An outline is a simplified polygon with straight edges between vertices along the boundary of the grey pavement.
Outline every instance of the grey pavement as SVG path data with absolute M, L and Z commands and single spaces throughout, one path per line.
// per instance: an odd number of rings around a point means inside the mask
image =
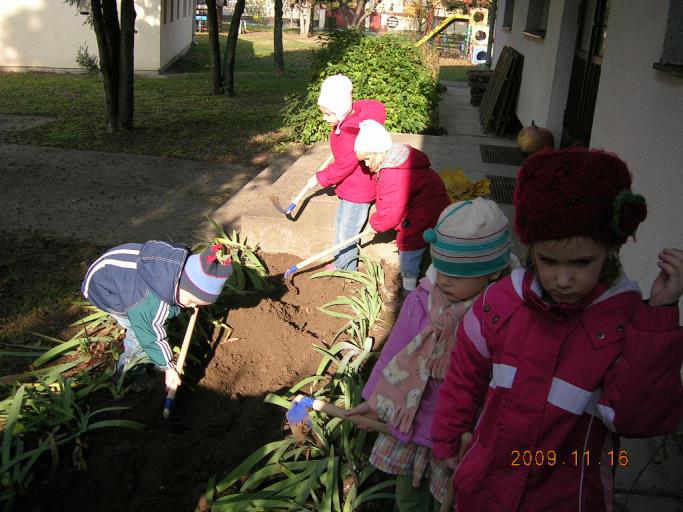
M 296 212 L 292 221 L 276 211 L 268 197 L 275 195 L 284 208 L 305 183 L 307 179 L 329 155 L 327 143 L 318 143 L 283 173 L 283 166 L 266 168 L 230 200 L 213 213 L 213 218 L 228 227 L 236 229 L 253 241 L 258 241 L 264 251 L 273 253 L 282 252 L 303 259 L 330 246 L 334 236 L 334 218 L 337 200 L 329 191 L 316 190 Z M 410 144 L 424 151 L 429 157 L 435 170 L 461 169 L 475 181 L 489 174 L 514 177 L 518 167 L 482 162 L 479 144 L 515 146 L 515 139 L 494 137 L 481 132 L 477 108 L 470 105 L 468 86 L 461 82 L 446 82 L 447 90 L 443 96 L 440 109 L 440 122 L 447 132 L 445 136 L 430 136 L 394 134 L 396 141 Z M 666 456 L 658 458 L 657 463 L 650 462 L 654 451 L 662 445 L 662 438 L 639 439 L 635 440 L 623 439 L 621 447 L 628 456 L 628 465 L 616 469 L 616 492 L 617 510 L 633 512 L 683 512 L 683 437 L 678 433 L 676 441 L 671 436 L 666 443 Z M 386 264 L 398 265 L 395 244 L 376 238 L 365 245 L 366 251 Z M 512 205 L 500 205 L 511 220 Z M 201 236 L 210 232 L 205 224 L 200 230 Z M 517 243 L 514 248 L 519 256 L 522 248 Z

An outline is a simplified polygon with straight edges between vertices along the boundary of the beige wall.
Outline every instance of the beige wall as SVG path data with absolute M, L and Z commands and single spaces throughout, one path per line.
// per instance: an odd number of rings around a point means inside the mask
M 30 2 L 15 0 L 0 0 L 0 68 L 15 68 L 78 69 L 75 59 L 79 46 L 87 43 L 90 54 L 97 55 L 97 46 L 93 30 L 83 23 L 85 16 L 80 15 L 76 7 L 65 4 L 62 0 L 34 0 Z M 162 38 L 162 28 L 160 22 L 161 0 L 136 0 L 135 71 L 157 71 L 189 45 L 192 35 L 192 16 L 189 14 L 173 24 L 173 29 Z M 182 14 L 184 0 L 180 0 Z
M 550 4 L 546 36 L 540 39 L 523 34 L 527 19 L 529 0 L 516 0 L 511 30 L 502 30 L 505 2 L 511 0 L 500 0 L 496 20 L 495 43 L 493 66 L 496 63 L 504 46 L 510 46 L 524 55 L 522 80 L 516 112 L 523 126 L 528 126 L 533 119 L 537 125 L 546 127 L 553 131 L 555 140 L 559 142 L 562 129 L 562 120 L 567 94 L 577 27 L 577 13 L 580 0 L 553 0 Z
M 619 0 L 611 2 L 605 50 L 592 132 L 592 146 L 613 151 L 626 161 L 634 176 L 634 190 L 643 194 L 648 201 L 649 217 L 637 232 L 637 244 L 629 242 L 623 250 L 625 268 L 630 276 L 638 281 L 646 297 L 657 271 L 656 255 L 661 248 L 669 246 L 683 247 L 683 77 L 676 77 L 653 69 L 651 65 L 660 59 L 667 19 L 668 1 L 634 0 Z
M 192 40 L 192 33 L 193 29 L 192 20 L 194 15 L 193 10 L 193 4 L 192 0 L 156 0 L 160 7 L 160 15 L 159 19 L 161 24 L 160 29 L 160 68 L 163 69 L 177 57 L 186 51 Z M 173 8 L 172 21 L 171 20 L 171 8 Z

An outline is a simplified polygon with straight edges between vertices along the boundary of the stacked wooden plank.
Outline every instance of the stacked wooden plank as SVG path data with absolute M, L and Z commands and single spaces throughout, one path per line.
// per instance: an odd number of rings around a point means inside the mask
M 522 75 L 523 55 L 510 47 L 504 46 L 495 68 L 488 83 L 480 105 L 480 122 L 485 132 L 502 136 L 506 134 L 507 130 L 515 126 L 516 121 L 515 114 L 516 104 Z
M 488 69 L 473 69 L 467 71 L 468 84 L 470 88 L 471 99 L 470 100 L 471 105 L 476 106 L 480 105 L 492 73 L 492 71 Z

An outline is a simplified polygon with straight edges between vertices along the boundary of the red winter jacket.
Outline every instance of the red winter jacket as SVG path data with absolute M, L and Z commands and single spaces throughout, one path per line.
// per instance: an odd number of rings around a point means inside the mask
M 683 356 L 683 330 L 678 325 L 678 307 L 649 307 L 642 302 L 636 284 L 624 276 L 584 308 L 549 304 L 540 299 L 541 288 L 531 272 L 518 269 L 509 277 L 488 287 L 468 312 L 458 328 L 458 344 L 453 353 L 450 370 L 440 390 L 432 432 L 434 443 L 433 454 L 440 459 L 453 456 L 459 449 L 460 434 L 473 431 L 476 412 L 483 400 L 484 406 L 474 429 L 474 437 L 454 476 L 458 512 L 520 511 L 601 512 L 612 509 L 613 469 L 632 455 L 618 450 L 616 434 L 631 437 L 653 436 L 677 431 L 683 396 L 680 373 Z
M 430 162 L 427 156 L 419 150 L 407 145 L 395 144 L 385 157 L 379 170 L 375 177 L 377 183 L 376 204 L 376 212 L 371 215 L 369 221 L 374 231 L 383 232 L 393 228 L 397 230 L 397 245 L 399 250 L 407 251 L 418 249 L 427 245 L 423 238 L 423 232 L 427 229 L 435 226 L 440 214 L 450 203 L 444 183 L 436 171 L 430 168 Z
M 383 124 L 386 118 L 386 108 L 382 102 L 375 100 L 360 100 L 353 103 L 351 112 L 341 123 L 337 134 L 337 127 L 330 129 L 329 142 L 334 161 L 324 169 L 316 174 L 317 180 L 322 187 L 336 185 L 335 192 L 339 198 L 356 203 L 369 203 L 375 199 L 375 183 L 370 172 L 358 159 L 354 150 L 354 143 L 359 130 L 359 123 L 364 120 L 371 119 Z

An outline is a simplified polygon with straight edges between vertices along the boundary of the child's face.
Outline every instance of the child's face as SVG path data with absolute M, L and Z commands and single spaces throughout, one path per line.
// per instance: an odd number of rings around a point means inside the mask
M 436 285 L 451 302 L 463 301 L 472 298 L 486 287 L 489 281 L 488 276 L 470 277 L 461 277 L 449 276 L 437 271 Z
M 210 304 L 196 297 L 189 292 L 179 287 L 178 292 L 178 304 L 184 307 L 190 307 L 205 306 Z
M 356 155 L 359 161 L 363 161 L 367 167 L 372 173 L 376 173 L 378 171 L 383 159 L 383 153 L 361 152 L 356 152 Z
M 324 121 L 328 123 L 332 127 L 336 126 L 336 125 L 339 121 L 336 115 L 326 108 L 321 106 L 319 108 L 323 116 Z
M 604 263 L 610 254 L 608 248 L 588 237 L 582 236 L 575 236 L 562 239 L 534 243 L 532 250 L 533 262 L 542 287 L 552 298 L 558 304 L 575 304 L 579 303 L 592 292 L 600 280 Z

